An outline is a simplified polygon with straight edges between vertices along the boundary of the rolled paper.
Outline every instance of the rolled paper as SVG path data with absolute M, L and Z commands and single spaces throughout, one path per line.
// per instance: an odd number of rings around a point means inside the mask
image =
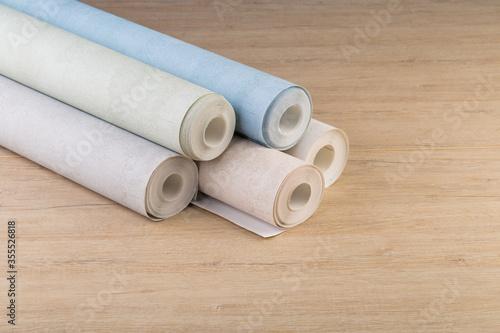
M 0 76 L 0 145 L 43 166 L 155 221 L 167 218 L 176 214 L 187 206 L 197 192 L 197 168 L 194 162 L 188 158 L 180 155 L 85 113 L 2 76 Z
M 341 175 L 347 163 L 349 152 L 349 143 L 348 138 L 345 132 L 339 129 L 313 119 L 306 133 L 299 143 L 285 152 L 290 155 L 315 165 L 323 172 L 325 179 L 325 187 L 331 186 Z
M 199 162 L 199 190 L 214 199 L 254 217 L 275 227 L 283 229 L 289 229 L 307 220 L 316 210 L 322 198 L 324 187 L 324 180 L 323 175 L 317 167 L 276 150 L 270 149 L 248 140 L 238 137 L 234 137 L 227 150 L 218 158 L 208 162 Z
M 276 149 L 285 150 L 295 145 L 307 129 L 312 113 L 312 103 L 310 95 L 305 88 L 247 66 L 113 15 L 77 1 L 59 0 L 0 0 L 4 4 L 95 42 L 174 75 L 223 95 L 233 106 L 237 116 L 236 131 L 253 140 Z
M 234 133 L 235 115 L 231 106 L 222 96 L 92 42 L 0 4 L 0 74 L 1 74 L 156 143 L 196 160 L 210 160 L 221 154 L 229 143 Z

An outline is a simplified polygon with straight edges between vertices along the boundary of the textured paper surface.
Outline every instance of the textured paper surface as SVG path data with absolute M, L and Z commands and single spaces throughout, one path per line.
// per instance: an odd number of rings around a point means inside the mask
M 331 186 L 341 175 L 346 165 L 349 154 L 349 143 L 348 138 L 345 132 L 339 129 L 321 122 L 313 119 L 310 124 L 306 133 L 299 143 L 285 152 L 295 157 L 317 166 L 324 173 L 325 179 L 325 187 Z
M 251 139 L 278 149 L 287 149 L 294 145 L 306 130 L 312 114 L 312 105 L 309 94 L 306 90 L 291 83 L 189 44 L 76 1 L 58 0 L 42 0 L 34 2 L 29 0 L 0 0 L 3 4 L 37 17 L 52 24 L 150 65 L 223 95 L 233 106 L 237 115 L 237 131 Z M 294 130 L 280 130 L 279 125 L 287 122 L 287 118 L 281 115 L 290 107 L 294 108 L 298 105 L 302 106 L 299 119 L 292 115 L 289 121 L 296 122 Z
M 58 101 L 0 75 L 0 145 L 131 209 L 154 220 L 165 218 L 179 212 L 189 204 L 197 189 L 197 168 L 193 161 L 189 159 Z M 171 175 L 179 174 L 184 181 L 176 198 L 174 192 L 169 201 L 162 197 L 164 181 Z M 148 211 L 147 206 L 153 206 L 153 211 Z M 161 216 L 153 215 L 156 211 Z
M 349 153 L 349 144 L 347 136 L 342 130 L 313 119 L 306 133 L 296 146 L 284 152 L 309 163 L 316 164 L 323 172 L 325 180 L 325 188 L 330 186 L 339 178 L 343 171 L 347 162 Z M 198 206 L 231 221 L 239 226 L 266 238 L 278 235 L 286 230 L 273 226 L 259 219 L 236 208 L 202 193 L 201 192 L 193 203 Z M 320 150 L 325 150 L 327 155 L 318 157 L 318 154 L 322 154 Z M 227 175 L 221 179 L 228 179 Z
M 228 145 L 234 132 L 235 116 L 231 106 L 222 96 L 92 42 L 0 4 L 0 74 L 10 78 L 161 145 L 197 160 L 210 160 L 219 155 Z M 213 119 L 221 119 L 222 125 L 215 126 L 212 135 L 216 138 L 207 143 L 204 134 Z
M 241 215 L 237 215 L 237 210 L 241 211 L 276 228 L 288 229 L 301 223 L 308 219 L 317 208 L 323 195 L 324 181 L 322 173 L 315 167 L 300 160 L 279 151 L 267 148 L 245 139 L 238 137 L 234 137 L 227 150 L 219 157 L 213 161 L 199 163 L 199 190 L 208 196 L 234 208 L 233 212 L 229 212 L 229 208 L 221 206 L 216 202 L 212 203 L 205 201 L 205 206 L 212 206 L 211 211 L 238 224 L 244 223 Z M 309 187 L 310 192 L 304 200 L 295 200 L 296 190 L 304 186 Z M 298 207 L 292 206 L 298 202 Z

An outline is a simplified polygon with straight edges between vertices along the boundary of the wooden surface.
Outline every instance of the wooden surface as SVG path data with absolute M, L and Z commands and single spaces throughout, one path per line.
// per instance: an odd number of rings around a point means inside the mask
M 86 0 L 87 3 L 304 86 L 313 94 L 316 118 L 346 130 L 350 138 L 352 153 L 343 177 L 327 191 L 319 210 L 308 222 L 276 238 L 264 240 L 216 216 L 194 207 L 163 223 L 154 223 L 13 153 L 0 147 L 0 211 L 1 271 L 5 269 L 7 219 L 17 220 L 19 262 L 17 327 L 18 332 L 158 332 L 163 331 L 216 332 L 245 331 L 266 332 L 500 332 L 500 3 L 496 1 L 401 1 L 402 11 L 391 14 L 390 23 L 378 30 L 371 11 L 388 10 L 388 1 L 362 1 L 220 0 L 218 10 L 208 1 L 110 1 Z M 0 274 L 1 309 L 7 307 L 7 280 Z M 1 316 L 0 331 L 8 331 L 5 315 Z M 371 37 L 361 37 L 355 27 L 368 30 Z

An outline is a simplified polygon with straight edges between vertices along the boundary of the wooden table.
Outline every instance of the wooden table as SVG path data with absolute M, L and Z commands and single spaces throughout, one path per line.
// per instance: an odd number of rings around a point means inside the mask
M 500 3 L 496 1 L 371 1 L 225 0 L 119 1 L 89 0 L 84 2 L 309 88 L 315 102 L 315 118 L 344 129 L 350 137 L 352 153 L 343 177 L 327 191 L 323 203 L 310 221 L 276 238 L 265 240 L 194 206 L 164 223 L 154 223 L 11 152 L 0 147 L 1 295 L 1 331 L 7 331 L 6 241 L 8 219 L 16 219 L 19 257 L 16 330 L 22 332 L 158 332 L 162 331 L 225 332 L 500 332 Z

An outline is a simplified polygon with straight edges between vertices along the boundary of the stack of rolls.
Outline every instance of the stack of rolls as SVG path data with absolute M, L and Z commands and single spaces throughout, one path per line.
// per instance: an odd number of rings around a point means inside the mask
M 338 179 L 346 165 L 349 149 L 347 137 L 343 131 L 312 119 L 312 98 L 305 88 L 244 65 L 76 1 L 39 0 L 35 3 L 27 0 L 0 0 L 0 145 L 32 160 L 155 221 L 175 215 L 191 202 L 264 237 L 274 236 L 309 219 L 320 205 L 324 190 Z

